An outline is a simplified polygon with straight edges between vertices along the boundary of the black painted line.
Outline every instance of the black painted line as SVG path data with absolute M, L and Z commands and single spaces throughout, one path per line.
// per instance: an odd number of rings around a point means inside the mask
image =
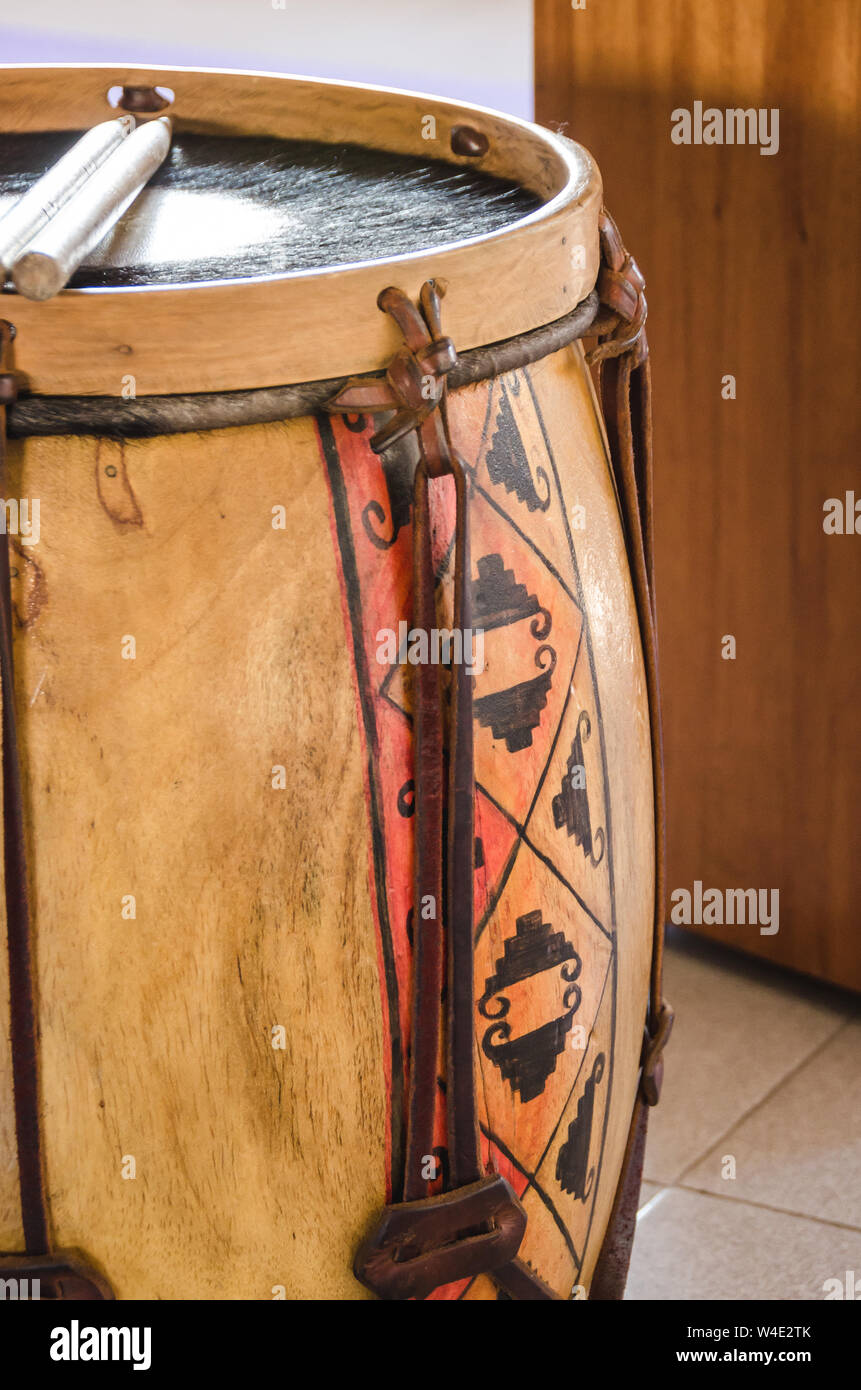
M 405 1155 L 404 1071 L 403 1041 L 400 1030 L 399 998 L 391 926 L 388 909 L 386 854 L 376 767 L 378 742 L 373 710 L 372 687 L 364 650 L 360 582 L 350 523 L 348 500 L 332 424 L 328 416 L 318 415 L 316 421 L 328 473 L 353 643 L 355 668 L 365 733 L 367 756 L 367 783 L 371 808 L 371 830 L 376 898 L 387 994 L 391 1053 L 391 1170 L 393 1198 L 397 1200 L 403 1190 Z
M 473 488 L 511 528 L 533 553 L 575 606 L 580 607 L 578 600 L 568 584 L 547 556 L 543 553 L 532 539 L 526 534 L 512 517 L 477 480 L 473 480 Z
M 528 1187 L 533 1190 L 545 1206 L 564 1239 L 570 1254 L 578 1270 L 582 1261 L 575 1248 L 570 1234 L 550 1197 L 537 1181 L 536 1176 L 525 1167 L 508 1148 L 506 1144 L 493 1133 L 488 1127 L 481 1125 L 482 1132 L 489 1141 L 496 1145 L 508 1160 L 528 1182 Z

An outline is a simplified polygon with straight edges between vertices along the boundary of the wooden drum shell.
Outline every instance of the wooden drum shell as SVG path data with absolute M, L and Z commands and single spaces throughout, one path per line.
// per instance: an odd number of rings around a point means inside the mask
M 368 446 L 373 422 L 304 417 L 278 423 L 123 441 L 80 436 L 10 441 L 9 495 L 41 499 L 39 547 L 14 542 L 17 700 L 30 862 L 46 1183 L 55 1247 L 82 1251 L 122 1298 L 236 1298 L 366 1298 L 350 1269 L 354 1253 L 397 1181 L 398 1114 L 391 1039 L 409 1013 L 407 928 L 391 907 L 411 894 L 411 823 L 396 802 L 408 729 L 395 678 L 382 697 L 379 667 L 363 684 L 355 614 L 409 621 L 410 521 L 387 549 L 374 544 L 361 513 L 373 499 L 388 527 L 392 504 L 381 462 Z M 606 442 L 579 344 L 506 375 L 450 394 L 451 435 L 469 467 L 473 570 L 491 555 L 551 617 L 556 666 L 530 745 L 511 750 L 495 730 L 476 721 L 476 837 L 484 837 L 475 967 L 476 1077 L 482 1123 L 499 1142 L 485 1152 L 521 1194 L 529 1217 L 522 1255 L 563 1297 L 589 1283 L 617 1185 L 637 1082 L 651 958 L 655 852 L 649 715 L 638 624 Z M 520 1100 L 484 1048 L 489 1022 L 478 1001 L 521 921 L 535 912 L 577 952 L 586 1051 L 573 1048 L 571 1026 L 537 1096 Z M 0 1250 L 22 1250 L 7 1027 L 0 1038 Z M 486 633 L 487 670 L 476 678 L 475 696 L 536 674 L 533 616 Z M 558 795 L 579 735 L 594 832 L 590 855 L 570 830 Z M 559 1151 L 593 1078 L 583 1197 L 565 1191 L 556 1174 Z M 541 1007 L 560 1010 L 557 971 L 510 998 L 525 1027 Z M 520 438 L 529 473 L 512 482 L 490 457 Z M 489 1278 L 435 1296 L 495 1298 Z M 380 877 L 380 849 L 407 852 Z M 0 954 L 0 1009 L 7 1010 L 6 958 Z M 444 550 L 446 505 L 440 500 L 437 535 Z

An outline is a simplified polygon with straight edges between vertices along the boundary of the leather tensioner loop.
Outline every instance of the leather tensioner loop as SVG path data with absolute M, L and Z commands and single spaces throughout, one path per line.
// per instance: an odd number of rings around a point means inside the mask
M 460 664 L 452 667 L 445 737 L 442 694 L 436 669 L 427 664 L 417 669 L 415 684 L 416 849 L 415 902 L 444 903 L 442 921 L 416 913 L 413 1016 L 404 1201 L 390 1205 L 356 1256 L 356 1277 L 383 1298 L 422 1298 L 439 1285 L 480 1273 L 499 1274 L 500 1283 L 513 1269 L 521 1288 L 534 1288 L 534 1298 L 553 1295 L 516 1257 L 526 1226 L 526 1215 L 510 1184 L 500 1175 L 485 1175 L 481 1161 L 473 1064 L 473 800 L 474 796 L 472 678 Z M 376 453 L 413 431 L 418 440 L 413 537 L 414 624 L 427 630 L 435 624 L 435 578 L 431 553 L 429 479 L 452 475 L 456 491 L 453 624 L 458 631 L 470 628 L 470 569 L 466 474 L 449 435 L 445 375 L 457 364 L 457 354 L 441 327 L 442 286 L 428 281 L 422 288 L 419 308 L 395 287 L 382 291 L 377 304 L 397 322 L 405 341 L 382 380 L 348 382 L 328 408 L 340 412 L 393 410 L 393 418 L 371 438 Z M 450 1186 L 446 1193 L 429 1195 L 423 1164 L 433 1147 L 442 987 L 446 951 L 448 968 L 446 1032 L 447 1079 L 446 1096 Z

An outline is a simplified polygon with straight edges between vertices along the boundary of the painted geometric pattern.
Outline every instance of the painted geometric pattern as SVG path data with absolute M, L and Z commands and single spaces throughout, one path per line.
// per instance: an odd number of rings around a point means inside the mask
M 472 624 L 484 632 L 484 667 L 474 677 L 475 801 L 475 1039 L 476 1075 L 485 1163 L 510 1181 L 528 1213 L 527 1231 L 519 1254 L 564 1298 L 578 1284 L 599 1184 L 612 1079 L 616 968 L 610 819 L 601 716 L 571 520 L 574 499 L 565 495 L 527 368 L 450 397 L 451 435 L 467 467 L 471 544 Z M 411 671 L 404 642 L 382 661 L 378 633 L 410 623 L 412 478 L 416 455 L 409 439 L 380 459 L 369 448 L 374 422 L 360 417 L 319 421 L 321 447 L 330 482 L 333 516 L 368 765 L 367 788 L 372 839 L 371 875 L 379 935 L 387 1038 L 390 1144 L 387 1200 L 398 1200 L 402 1181 L 411 1007 L 414 785 Z M 431 485 L 432 542 L 440 629 L 451 627 L 454 498 L 450 479 Z M 484 1298 L 501 1296 L 483 1276 L 435 1291 L 431 1298 Z M 443 1085 L 439 1088 L 435 1141 L 441 1185 L 446 1168 Z

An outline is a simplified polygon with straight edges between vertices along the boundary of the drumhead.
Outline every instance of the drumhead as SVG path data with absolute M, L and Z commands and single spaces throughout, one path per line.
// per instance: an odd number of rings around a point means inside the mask
M 444 326 L 460 351 L 493 344 L 561 319 L 589 294 L 597 277 L 601 179 L 589 154 L 571 142 L 513 117 L 432 97 L 321 81 L 256 74 L 153 69 L 132 71 L 96 65 L 84 68 L 0 69 L 0 212 L 68 149 L 82 131 L 112 115 L 108 94 L 129 86 L 170 86 L 173 144 L 166 162 L 61 294 L 46 303 L 32 303 L 5 286 L 1 311 L 17 327 L 16 368 L 34 394 L 122 395 L 132 374 L 136 395 L 242 390 L 311 381 L 382 369 L 397 347 L 396 329 L 375 307 L 379 291 L 394 283 L 413 297 L 430 277 L 445 287 Z
M 70 288 L 175 285 L 322 269 L 421 251 L 508 227 L 543 206 L 541 197 L 515 182 L 441 161 L 359 147 L 255 137 L 219 138 L 180 131 L 173 139 L 170 154 L 138 198 L 70 280 Z M 0 172 L 0 215 L 84 133 L 32 132 L 5 137 Z

